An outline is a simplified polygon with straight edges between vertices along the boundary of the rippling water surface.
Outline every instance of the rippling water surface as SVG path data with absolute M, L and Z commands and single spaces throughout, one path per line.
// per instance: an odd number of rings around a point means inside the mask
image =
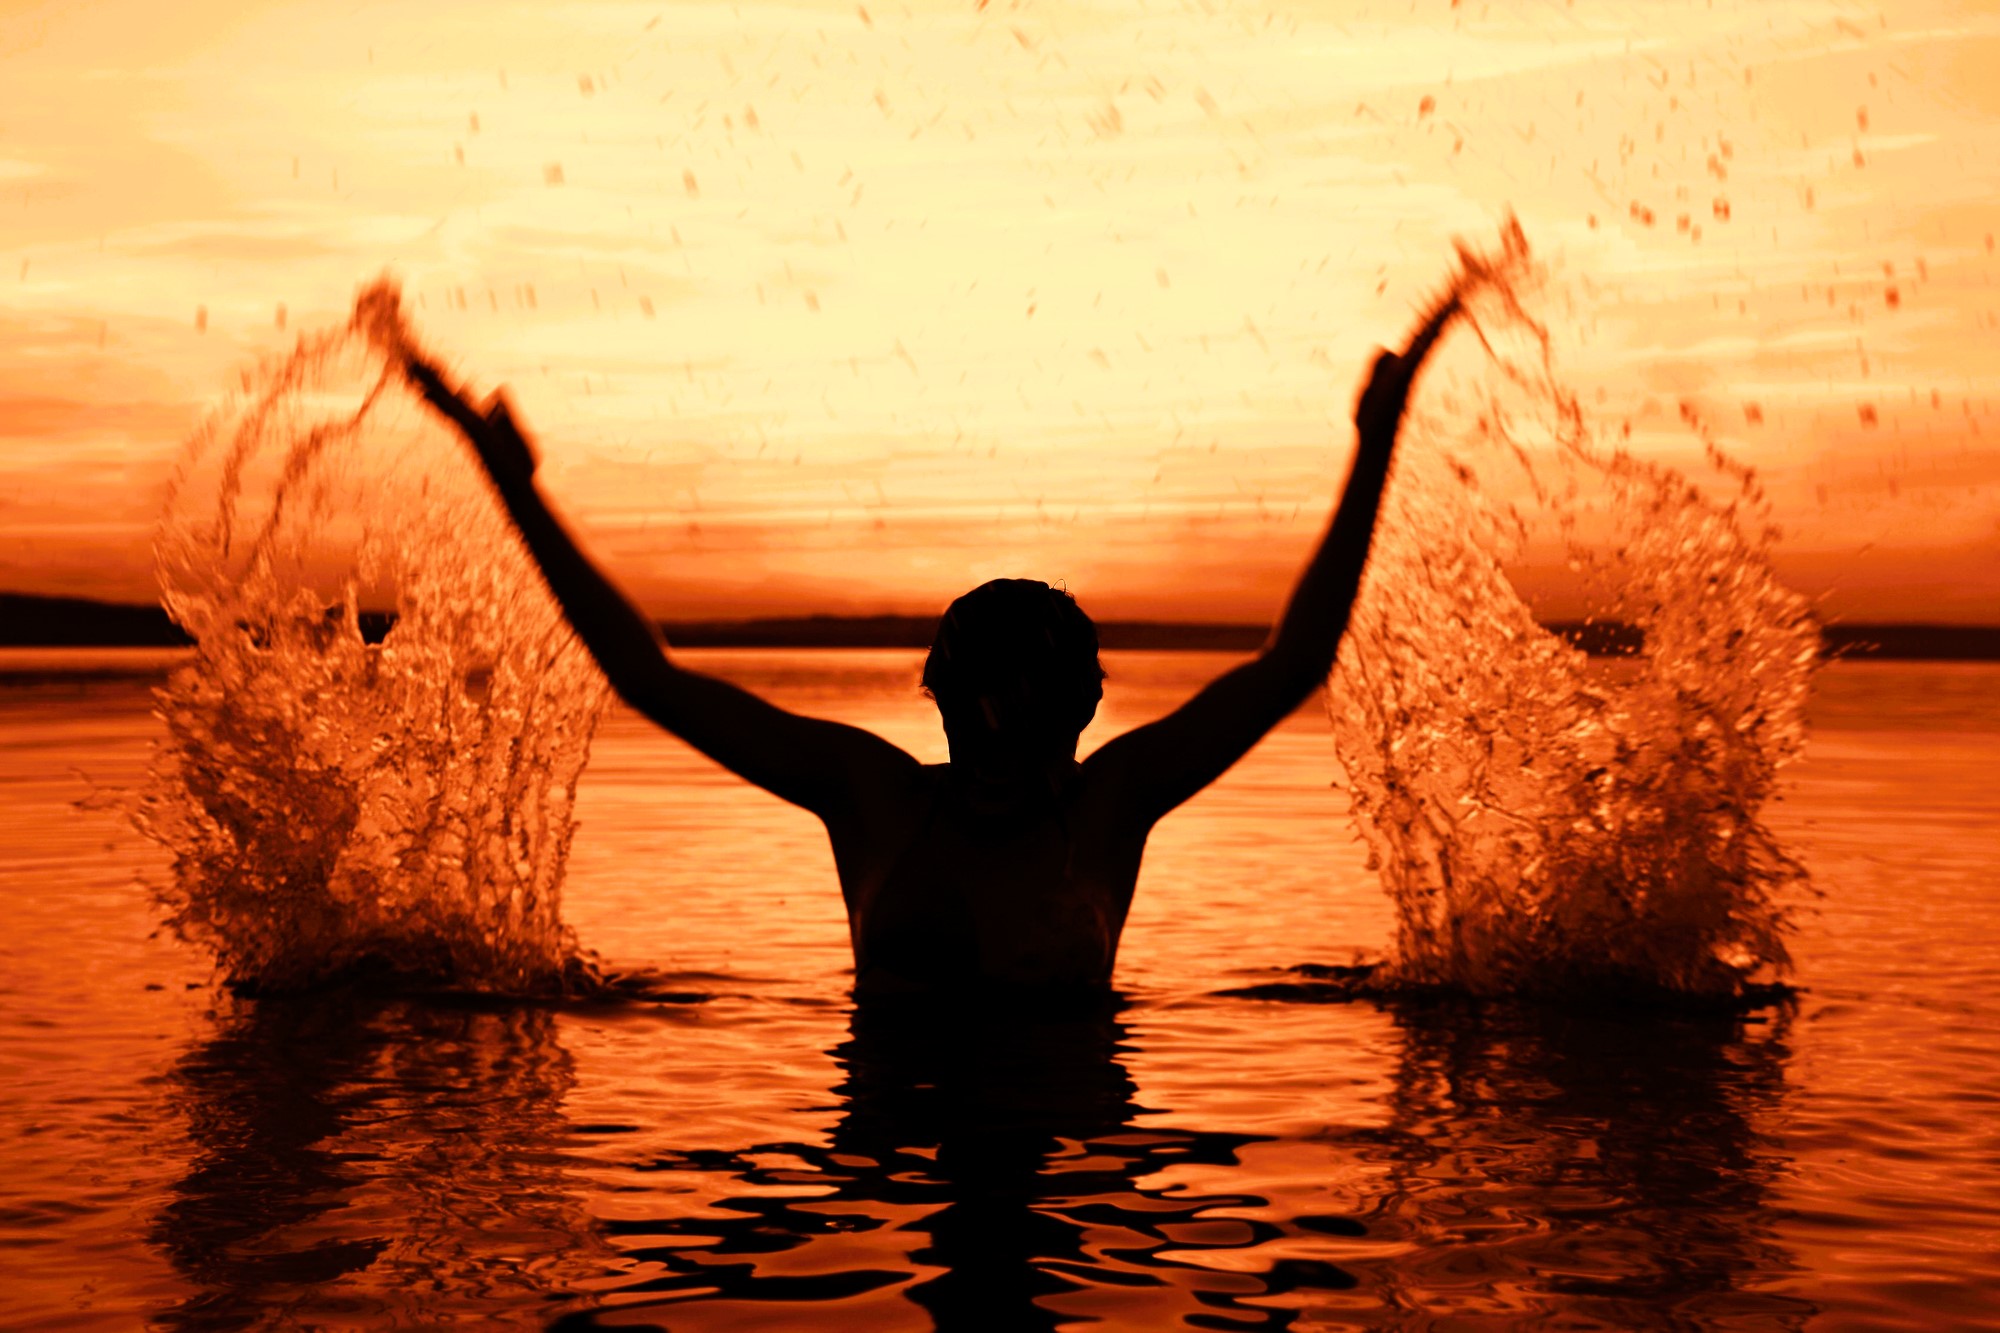
M 1820 676 L 1811 740 L 1773 817 L 1826 895 L 1795 940 L 1800 999 L 1746 1016 L 1317 1002 L 1309 971 L 1387 945 L 1393 917 L 1349 831 L 1317 702 L 1154 833 L 1120 960 L 1121 1005 L 1089 1017 L 856 1014 L 846 998 L 848 951 L 831 859 L 817 824 L 619 712 L 606 721 L 584 782 L 564 908 L 581 939 L 613 966 L 652 969 L 664 1000 L 562 1008 L 331 995 L 246 1001 L 212 986 L 206 959 L 161 934 L 141 880 L 166 870 L 122 812 L 156 736 L 145 653 L 0 653 L 0 881 L 10 917 L 0 957 L 0 1326 L 875 1328 L 1723 1328 L 2000 1327 L 2000 927 L 1991 913 L 2000 848 L 2000 667 L 1840 663 Z M 790 706 L 874 727 L 927 760 L 944 756 L 913 653 L 690 653 Z M 1106 705 L 1084 747 L 1175 705 L 1229 659 L 1113 653 Z

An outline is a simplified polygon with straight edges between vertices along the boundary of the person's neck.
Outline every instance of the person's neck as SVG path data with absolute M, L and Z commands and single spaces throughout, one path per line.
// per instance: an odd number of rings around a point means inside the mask
M 1072 754 L 1054 758 L 1012 781 L 996 783 L 983 780 L 971 769 L 952 765 L 955 779 L 969 806 L 979 814 L 1002 815 L 1059 802 L 1067 793 L 1081 769 Z

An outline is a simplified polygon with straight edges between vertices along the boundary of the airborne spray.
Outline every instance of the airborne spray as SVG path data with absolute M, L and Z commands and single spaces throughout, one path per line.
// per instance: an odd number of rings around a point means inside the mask
M 1493 255 L 1462 251 L 1458 284 L 1479 362 L 1471 394 L 1426 390 L 1414 404 L 1367 575 L 1330 686 L 1335 741 L 1360 829 L 1398 916 L 1395 982 L 1485 993 L 1606 989 L 1728 997 L 1789 967 L 1785 936 L 1806 875 L 1760 820 L 1780 766 L 1798 753 L 1818 634 L 1802 600 L 1774 580 L 1761 491 L 1688 417 L 1720 482 L 1706 487 L 1610 445 L 1555 372 L 1546 324 L 1531 313 L 1541 276 L 1516 225 Z M 309 337 L 255 375 L 189 442 L 157 541 L 164 602 L 199 646 L 158 697 L 166 728 L 138 821 L 175 859 L 158 896 L 176 933 L 211 950 L 232 983 L 274 990 L 373 968 L 435 985 L 518 993 L 576 987 L 591 974 L 559 912 L 576 785 L 607 692 L 460 442 L 417 401 L 399 370 L 407 332 L 393 287 L 364 290 L 346 327 Z M 1603 614 L 1643 634 L 1642 655 L 1609 667 L 1540 627 L 1508 574 L 1548 528 Z M 378 644 L 362 634 L 363 605 L 392 605 L 396 619 Z
M 1478 360 L 1471 391 L 1422 393 L 1413 405 L 1367 573 L 1330 685 L 1329 706 L 1357 823 L 1397 913 L 1395 982 L 1484 993 L 1610 991 L 1727 997 L 1786 971 L 1789 915 L 1807 889 L 1805 873 L 1760 820 L 1780 766 L 1799 752 L 1819 633 L 1802 599 L 1776 582 L 1766 557 L 1773 535 L 1754 475 L 1724 457 L 1687 410 L 1717 481 L 1704 490 L 1673 469 L 1611 446 L 1554 370 L 1547 327 L 1531 310 L 1545 281 L 1517 224 L 1509 224 L 1494 255 L 1461 250 L 1460 289 Z M 1587 587 L 1597 613 L 1644 636 L 1636 660 L 1599 663 L 1539 625 L 1507 573 L 1550 529 L 1570 570 Z
M 171 879 L 155 891 L 177 935 L 211 950 L 230 983 L 279 990 L 364 970 L 459 989 L 522 993 L 573 987 L 589 972 L 559 911 L 576 789 L 607 692 L 460 441 L 413 394 L 399 369 L 407 332 L 395 288 L 384 281 L 362 291 L 346 327 L 303 337 L 291 353 L 257 371 L 188 441 L 155 542 L 164 606 L 197 641 L 194 658 L 157 693 L 165 730 L 137 816 L 141 829 L 173 854 Z M 376 644 L 362 632 L 365 607 L 394 608 L 393 623 Z

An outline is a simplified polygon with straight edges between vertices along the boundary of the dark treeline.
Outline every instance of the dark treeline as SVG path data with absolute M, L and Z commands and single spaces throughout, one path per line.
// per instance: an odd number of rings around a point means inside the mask
M 108 603 L 86 599 L 0 593 L 0 647 L 106 646 L 165 647 L 188 645 L 192 640 L 157 606 Z M 937 620 L 924 616 L 813 616 L 743 620 L 668 621 L 662 627 L 670 643 L 685 647 L 770 647 L 927 648 Z M 2000 627 L 1842 622 L 1823 627 L 1827 655 L 1843 659 L 2000 661 Z M 1263 643 L 1268 627 L 1257 625 L 1106 620 L 1099 625 L 1103 645 L 1108 649 L 1252 651 Z M 1547 627 L 1596 656 L 1632 656 L 1643 650 L 1643 636 L 1635 627 L 1615 622 L 1555 621 Z M 379 642 L 394 620 L 388 612 L 364 612 L 361 617 L 364 638 Z

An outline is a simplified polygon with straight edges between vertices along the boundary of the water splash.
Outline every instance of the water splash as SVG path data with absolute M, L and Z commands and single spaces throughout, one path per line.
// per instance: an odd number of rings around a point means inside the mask
M 1556 374 L 1547 326 L 1532 310 L 1546 283 L 1517 224 L 1509 224 L 1495 253 L 1462 250 L 1459 281 L 1477 365 L 1473 393 L 1422 390 L 1412 409 L 1373 555 L 1329 689 L 1337 756 L 1348 776 L 1356 822 L 1397 911 L 1396 982 L 1488 993 L 1579 990 L 1730 996 L 1789 969 L 1786 937 L 1807 876 L 1761 820 L 1780 766 L 1799 752 L 1819 634 L 1804 602 L 1773 577 L 1764 502 L 1753 473 L 1725 458 L 1692 410 L 1684 409 L 1720 484 L 1703 489 L 1675 470 L 1613 446 Z M 1574 574 L 1590 589 L 1599 615 L 1637 628 L 1645 642 L 1637 659 L 1607 667 L 1540 626 L 1508 574 L 1548 526 Z
M 398 354 L 410 337 L 394 286 L 382 281 L 361 292 L 346 326 L 302 337 L 290 354 L 244 376 L 241 388 L 188 442 L 155 540 L 164 606 L 197 641 L 194 658 L 157 693 L 166 730 L 135 819 L 173 854 L 171 878 L 155 891 L 176 934 L 211 950 L 231 983 L 264 990 L 299 987 L 362 968 L 464 989 L 528 993 L 574 984 L 589 970 L 560 914 L 560 889 L 574 825 L 574 792 L 607 691 L 462 446 L 405 385 Z M 395 618 L 378 644 L 363 636 L 363 603 L 394 606 Z

